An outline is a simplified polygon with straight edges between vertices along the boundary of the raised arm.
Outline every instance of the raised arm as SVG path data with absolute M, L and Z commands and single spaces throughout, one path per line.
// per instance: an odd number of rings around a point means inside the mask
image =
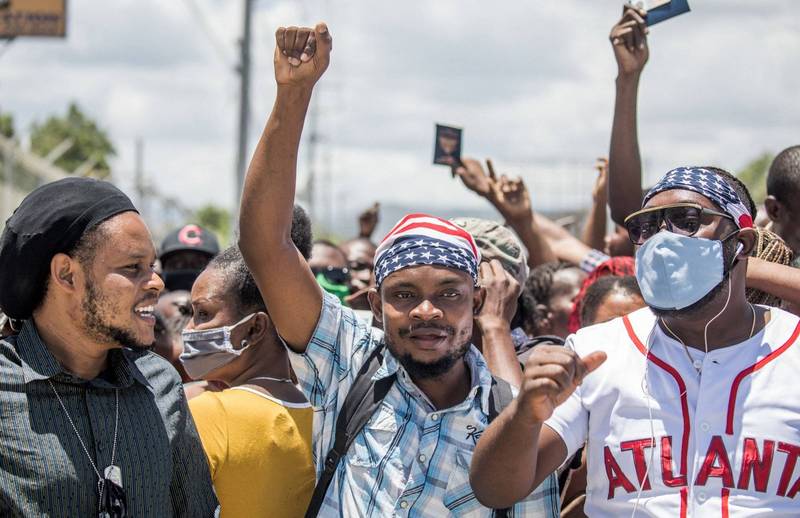
M 583 243 L 592 248 L 600 250 L 604 248 L 605 242 L 607 211 L 607 203 L 608 197 L 607 188 L 608 166 L 608 159 L 604 158 L 599 158 L 595 166 L 598 171 L 598 176 L 592 192 L 593 199 L 593 203 L 588 215 L 583 231 L 581 239 Z
M 753 257 L 749 257 L 747 266 L 746 283 L 747 288 L 754 288 L 778 297 L 789 304 L 789 309 L 795 312 L 800 308 L 800 269 L 767 261 Z
M 553 252 L 558 260 L 565 261 L 580 267 L 581 262 L 592 249 L 560 225 L 552 220 L 540 214 L 535 214 L 536 223 L 542 234 L 546 237 Z
M 612 29 L 610 37 L 618 67 L 618 75 L 616 81 L 616 97 L 609 156 L 609 169 L 608 198 L 612 219 L 620 225 L 627 215 L 639 209 L 641 204 L 642 173 L 641 160 L 639 152 L 637 122 L 637 97 L 640 76 L 649 56 L 646 35 L 648 30 L 644 21 L 644 12 L 626 5 L 622 18 Z
M 572 350 L 559 346 L 542 346 L 537 347 L 527 362 L 520 394 L 485 430 L 477 444 L 470 468 L 470 482 L 477 498 L 483 505 L 493 508 L 506 508 L 523 499 L 566 460 L 567 446 L 558 434 L 542 424 L 553 415 L 556 407 L 566 401 L 586 376 L 605 361 L 605 352 L 594 352 L 581 359 Z
M 531 269 L 541 264 L 556 260 L 557 256 L 540 228 L 537 217 L 532 209 L 529 191 L 521 178 L 511 179 L 502 176 L 499 181 L 495 205 L 504 216 L 509 225 L 519 236 L 528 251 L 528 264 Z
M 305 261 L 292 242 L 290 234 L 295 193 L 298 148 L 305 118 L 314 85 L 328 67 L 332 45 L 332 38 L 325 24 L 320 23 L 314 29 L 293 27 L 277 29 L 274 62 L 277 93 L 273 109 L 250 164 L 245 182 L 241 205 L 239 246 L 249 268 L 253 274 L 278 332 L 294 351 L 303 352 L 312 334 L 321 311 L 322 293 Z
M 464 158 L 461 165 L 453 170 L 468 188 L 488 200 L 505 219 L 507 223 L 517 234 L 528 252 L 528 263 L 531 269 L 542 263 L 552 261 L 556 259 L 547 240 L 540 231 L 533 213 L 529 194 L 521 178 L 511 180 L 504 176 L 497 178 L 491 161 L 487 159 L 488 177 L 479 161 L 472 159 Z
M 367 239 L 372 241 L 372 236 L 379 221 L 380 204 L 376 201 L 373 205 L 358 215 L 359 233 L 358 237 Z
M 499 260 L 493 258 L 492 262 L 481 262 L 479 269 L 479 282 L 487 294 L 479 312 L 475 317 L 475 322 L 481 334 L 482 352 L 491 373 L 516 387 L 520 387 L 522 383 L 522 370 L 516 355 L 511 335 L 510 323 L 517 309 L 517 300 L 521 291 L 520 285 L 503 267 Z

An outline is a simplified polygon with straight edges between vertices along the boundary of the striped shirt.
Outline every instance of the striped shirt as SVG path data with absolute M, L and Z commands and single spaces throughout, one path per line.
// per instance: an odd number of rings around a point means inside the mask
M 374 378 L 378 379 L 397 374 L 397 379 L 383 401 L 342 459 L 326 495 L 319 516 L 383 518 L 388 516 L 429 518 L 453 515 L 468 517 L 489 517 L 493 512 L 478 502 L 469 484 L 469 467 L 476 442 L 487 425 L 491 373 L 477 348 L 471 347 L 465 357 L 471 373 L 472 386 L 466 399 L 456 406 L 443 410 L 437 410 L 388 351 Z M 325 293 L 322 312 L 316 329 L 304 354 L 290 356 L 301 387 L 315 409 L 314 436 L 314 451 L 317 475 L 322 472 L 325 455 L 332 445 L 338 413 L 361 365 L 372 350 L 383 342 L 383 333 L 362 323 L 350 309 L 342 307 L 335 297 Z M 552 475 L 525 500 L 514 506 L 509 516 L 558 517 L 557 483 Z
M 115 465 L 120 466 L 127 507 L 127 517 L 213 517 L 218 504 L 213 492 L 206 458 L 186 403 L 178 374 L 165 360 L 147 351 L 114 350 L 109 353 L 109 368 L 94 380 L 85 381 L 67 373 L 49 351 L 39 336 L 32 320 L 27 320 L 19 334 L 0 341 L 0 495 L 0 515 L 4 517 L 38 516 L 79 517 L 98 516 L 98 480 L 90 462 L 48 381 L 52 381 L 100 473 L 110 464 L 115 424 L 115 389 L 119 389 L 119 421 Z

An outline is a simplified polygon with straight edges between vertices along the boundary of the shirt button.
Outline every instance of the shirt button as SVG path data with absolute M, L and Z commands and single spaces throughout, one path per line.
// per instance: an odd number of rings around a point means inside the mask
M 418 456 L 418 460 L 423 463 L 427 460 L 427 458 L 425 454 L 421 454 Z
M 439 419 L 439 415 L 435 413 L 431 415 L 431 418 L 433 421 L 437 421 Z
M 404 500 L 400 502 L 400 507 L 403 509 L 407 509 L 409 504 L 408 503 L 408 502 Z
M 698 492 L 697 496 L 698 500 L 703 501 L 704 501 L 708 498 L 707 497 L 706 493 L 701 491 L 702 492 Z
M 709 432 L 710 428 L 709 424 L 706 422 L 701 422 L 700 427 L 701 431 L 705 432 Z

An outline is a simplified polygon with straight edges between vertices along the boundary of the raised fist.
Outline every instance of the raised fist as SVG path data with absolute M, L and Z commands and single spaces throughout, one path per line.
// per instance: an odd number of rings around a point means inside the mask
M 313 87 L 328 67 L 332 48 L 332 38 L 326 24 L 320 22 L 315 28 L 281 27 L 276 31 L 276 46 L 274 58 L 275 77 L 278 85 Z
M 645 20 L 646 12 L 627 4 L 623 10 L 623 16 L 612 29 L 609 38 L 613 47 L 620 75 L 640 74 L 649 58 L 649 51 L 647 43 L 647 36 L 649 32 Z
M 551 417 L 555 408 L 566 400 L 582 382 L 585 377 L 599 367 L 606 360 L 605 352 L 596 351 L 582 358 L 578 357 L 576 353 L 570 349 L 562 346 L 553 346 L 539 345 L 534 349 L 525 366 L 523 383 L 519 396 L 519 404 L 532 418 L 539 422 L 543 422 Z

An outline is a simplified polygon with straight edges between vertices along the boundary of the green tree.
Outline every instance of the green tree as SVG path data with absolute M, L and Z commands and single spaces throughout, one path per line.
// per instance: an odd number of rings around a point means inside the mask
M 100 178 L 106 178 L 110 173 L 108 159 L 116 154 L 115 150 L 106 132 L 100 128 L 96 123 L 85 115 L 75 103 L 70 103 L 65 117 L 51 116 L 44 124 L 34 123 L 31 130 L 31 151 L 41 156 L 45 156 L 52 150 L 67 139 L 71 140 L 72 144 L 66 152 L 56 160 L 55 165 L 69 172 L 73 172 L 80 166 L 88 162 L 93 164 L 93 175 Z
M 737 173 L 737 177 L 748 187 L 752 197 L 757 204 L 762 204 L 766 196 L 766 180 L 769 167 L 775 156 L 768 152 L 764 152 L 750 161 Z
M 0 135 L 9 139 L 14 137 L 15 135 L 13 116 L 10 114 L 6 114 L 0 113 Z
M 228 246 L 231 238 L 231 226 L 232 216 L 229 210 L 212 204 L 208 204 L 197 210 L 195 214 L 195 218 L 198 224 L 211 230 L 215 233 L 220 241 L 220 246 L 224 248 Z

